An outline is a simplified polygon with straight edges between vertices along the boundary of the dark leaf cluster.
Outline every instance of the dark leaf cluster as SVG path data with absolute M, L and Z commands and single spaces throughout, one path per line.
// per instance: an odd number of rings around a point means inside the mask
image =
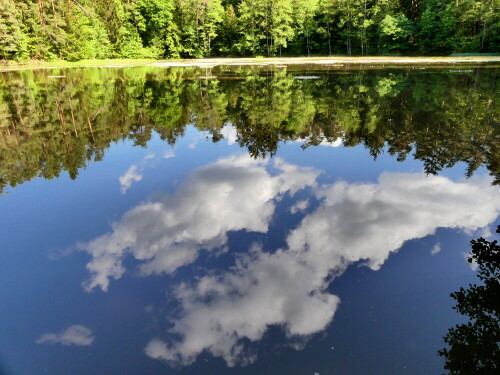
M 450 294 L 456 301 L 455 309 L 461 314 L 469 318 L 468 322 L 449 329 L 448 334 L 443 338 L 450 347 L 440 350 L 439 354 L 445 358 L 445 368 L 452 374 L 475 374 L 494 375 L 500 371 L 500 246 L 497 240 L 489 241 L 483 238 L 471 241 L 471 251 L 468 261 L 477 265 L 477 275 L 482 283 L 481 285 L 471 285 L 466 289 L 462 288 L 457 292 Z M 499 225 L 496 233 L 500 233 Z

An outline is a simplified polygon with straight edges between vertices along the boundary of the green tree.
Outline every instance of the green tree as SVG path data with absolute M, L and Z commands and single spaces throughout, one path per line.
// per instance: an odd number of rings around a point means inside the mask
M 234 6 L 230 3 L 226 8 L 224 13 L 222 19 L 219 30 L 218 36 L 215 42 L 216 44 L 216 49 L 220 54 L 225 55 L 233 55 L 237 53 L 236 45 L 239 36 L 238 29 L 238 18 Z
M 408 51 L 408 38 L 414 33 L 413 25 L 404 14 L 400 13 L 393 15 L 387 14 L 380 23 L 380 46 L 382 51 Z
M 239 46 L 243 52 L 249 52 L 254 55 L 259 54 L 264 54 L 268 56 L 274 55 L 282 52 L 282 49 L 287 47 L 289 41 L 293 39 L 294 35 L 293 24 L 293 9 L 291 0 L 243 0 L 239 7 L 241 35 L 241 40 Z
M 438 0 L 428 0 L 425 4 L 425 9 L 418 24 L 418 43 L 421 51 L 425 54 L 434 54 L 443 55 L 452 52 L 456 46 L 456 31 L 457 19 L 445 2 Z
M 451 296 L 457 303 L 454 309 L 461 314 L 469 317 L 469 322 L 450 328 L 443 340 L 450 346 L 439 351 L 439 355 L 445 358 L 445 368 L 451 374 L 497 374 L 500 369 L 500 246 L 497 241 L 488 241 L 483 238 L 471 241 L 471 250 L 468 262 L 477 264 L 478 270 L 478 277 L 483 285 L 472 284 L 466 289 L 462 288 L 457 292 L 452 293 Z M 500 233 L 500 225 L 495 232 Z
M 21 15 L 12 0 L 0 0 L 0 57 L 3 59 L 17 59 L 25 57 L 26 49 L 26 38 L 22 31 L 22 24 L 20 19 Z
M 110 57 L 117 57 L 122 56 L 122 50 L 127 42 L 130 27 L 128 23 L 128 15 L 122 0 L 100 0 L 92 2 L 92 5 L 97 15 L 104 26 L 110 43 Z
M 350 55 L 357 49 L 357 45 L 359 42 L 359 52 L 362 54 L 366 54 L 368 47 L 368 34 L 367 30 L 373 23 L 370 17 L 369 12 L 370 9 L 368 0 L 337 0 L 338 12 L 338 23 L 339 33 L 345 44 L 347 54 Z
M 135 5 L 131 10 L 133 17 L 133 21 L 139 33 L 143 46 L 148 49 L 151 57 L 160 58 L 178 55 L 177 39 L 175 33 L 173 33 L 173 15 L 174 7 L 173 0 L 138 0 Z
M 326 39 L 327 43 L 327 47 L 328 55 L 332 55 L 332 38 L 335 27 L 336 22 L 335 21 L 338 12 L 335 0 L 318 0 L 318 8 L 316 20 L 317 20 L 317 26 L 316 33 L 318 39 Z
M 59 53 L 60 56 L 71 61 L 85 59 L 101 59 L 109 56 L 111 48 L 106 29 L 93 8 L 78 3 L 77 6 L 69 6 L 66 11 L 65 16 L 67 28 L 67 44 L 63 51 Z
M 312 45 L 311 40 L 312 35 L 316 28 L 315 21 L 314 19 L 318 8 L 318 0 L 293 0 L 293 15 L 295 26 L 297 30 L 295 37 L 299 43 L 304 44 L 307 55 L 311 54 Z
M 176 7 L 176 22 L 181 34 L 181 38 L 182 54 L 187 57 L 194 57 L 199 58 L 211 55 L 213 41 L 218 34 L 218 28 L 223 19 L 224 13 L 224 9 L 221 4 L 220 0 L 177 0 Z
M 497 34 L 500 21 L 500 5 L 499 1 L 489 0 L 480 1 L 476 0 L 461 0 L 459 1 L 450 1 L 448 7 L 457 20 L 457 28 L 456 32 L 457 46 L 457 50 L 468 52 L 476 52 L 480 51 L 489 52 L 498 52 L 498 41 L 499 37 Z

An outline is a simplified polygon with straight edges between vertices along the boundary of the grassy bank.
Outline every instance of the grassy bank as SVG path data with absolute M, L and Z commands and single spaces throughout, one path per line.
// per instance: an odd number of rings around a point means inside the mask
M 171 60 L 131 59 L 82 60 L 77 62 L 59 61 L 38 61 L 16 62 L 10 61 L 0 64 L 0 71 L 31 69 L 64 68 L 71 67 L 104 67 L 151 66 L 165 67 L 190 66 L 208 67 L 222 65 L 302 65 L 306 64 L 329 65 L 345 65 L 350 64 L 373 65 L 433 65 L 464 64 L 489 64 L 500 65 L 500 56 L 459 56 L 437 57 L 402 57 L 382 56 L 372 57 L 368 56 L 358 57 L 307 57 L 285 58 L 215 58 Z

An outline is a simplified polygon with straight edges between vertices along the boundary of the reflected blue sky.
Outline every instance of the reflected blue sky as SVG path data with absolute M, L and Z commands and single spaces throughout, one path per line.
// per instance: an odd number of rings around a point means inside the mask
M 458 165 L 439 176 L 425 176 L 421 162 L 409 160 L 401 163 L 383 154 L 375 162 L 363 147 L 344 148 L 337 144 L 301 149 L 300 141 L 282 144 L 275 158 L 254 160 L 232 140 L 230 127 L 225 130 L 225 139 L 214 145 L 205 135 L 190 127 L 173 148 L 155 137 L 146 148 L 133 147 L 128 141 L 114 145 L 101 163 L 92 163 L 73 181 L 66 174 L 51 182 L 39 178 L 10 190 L 0 198 L 1 221 L 0 326 L 1 358 L 8 374 L 69 374 L 77 369 L 86 374 L 254 374 L 437 373 L 443 365 L 436 354 L 446 329 L 461 319 L 451 308 L 449 293 L 476 278 L 464 258 L 469 239 L 484 233 L 499 220 L 500 198 L 484 169 L 467 181 L 463 176 L 464 165 Z

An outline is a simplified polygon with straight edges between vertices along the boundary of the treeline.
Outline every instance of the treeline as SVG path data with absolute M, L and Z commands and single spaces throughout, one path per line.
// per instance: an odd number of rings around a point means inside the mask
M 57 59 L 73 60 L 101 58 L 194 58 L 220 56 L 330 55 L 335 54 L 359 55 L 402 54 L 444 55 L 453 52 L 471 52 L 496 53 L 500 51 L 500 2 L 496 0 L 0 0 L 0 58 L 11 60 L 40 59 L 46 60 Z
M 137 146 L 146 146 L 156 131 L 165 142 L 174 145 L 189 124 L 210 134 L 214 143 L 224 139 L 222 128 L 230 123 L 235 129 L 238 143 L 254 157 L 273 156 L 282 141 L 301 141 L 304 147 L 312 147 L 324 141 L 333 142 L 340 138 L 346 147 L 364 145 L 374 157 L 387 150 L 400 161 L 410 156 L 422 161 L 426 172 L 435 174 L 460 162 L 466 163 L 468 177 L 480 166 L 486 166 L 495 179 L 495 183 L 500 183 L 500 111 L 496 99 L 496 71 L 488 70 L 451 74 L 411 70 L 354 72 L 348 74 L 322 73 L 319 80 L 299 80 L 287 69 L 238 68 L 236 72 L 212 72 L 223 75 L 218 79 L 206 79 L 204 70 L 197 68 L 154 69 L 145 67 L 115 70 L 101 69 L 65 70 L 66 77 L 52 78 L 46 75 L 60 72 L 33 71 L 13 72 L 0 74 L 0 193 L 8 186 L 14 186 L 36 177 L 51 179 L 66 171 L 73 179 L 89 162 L 101 160 L 112 143 L 126 139 L 132 140 Z

